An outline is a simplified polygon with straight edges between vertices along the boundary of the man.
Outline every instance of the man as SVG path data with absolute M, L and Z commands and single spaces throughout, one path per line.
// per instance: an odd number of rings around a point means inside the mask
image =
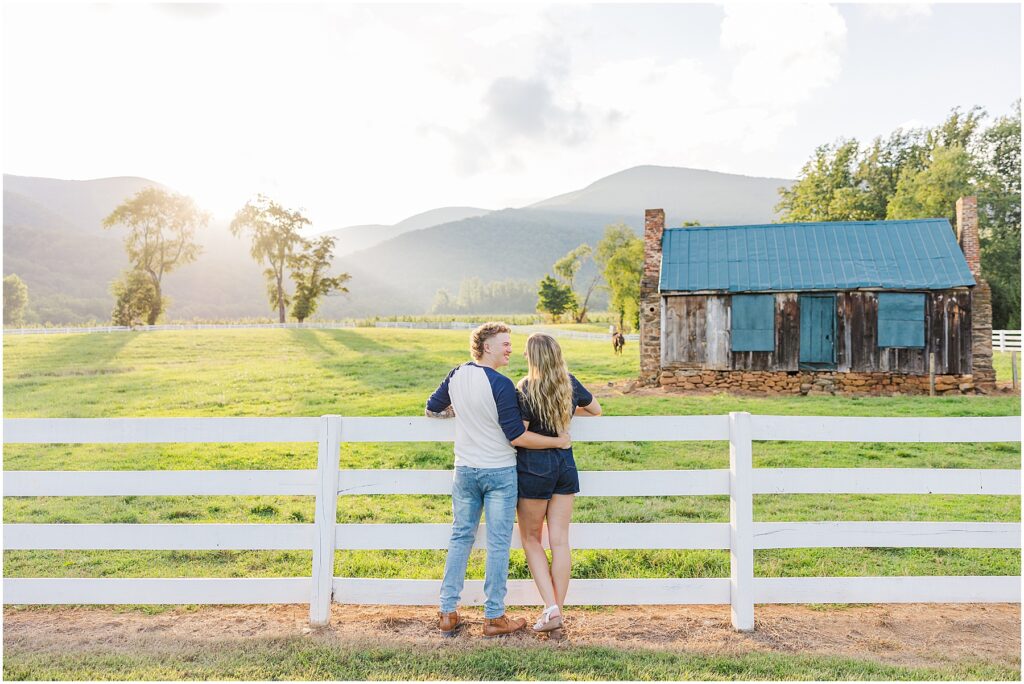
M 549 437 L 526 431 L 520 413 L 514 383 L 495 369 L 508 365 L 512 349 L 509 327 L 502 323 L 488 322 L 472 331 L 470 351 L 474 361 L 465 363 L 452 370 L 427 401 L 426 416 L 442 418 L 456 417 L 455 470 L 452 495 L 453 521 L 440 597 L 439 628 L 444 636 L 454 636 L 462 624 L 457 609 L 464 582 L 467 565 L 482 511 L 486 511 L 487 545 L 484 589 L 486 594 L 484 633 L 487 638 L 509 634 L 525 628 L 525 618 L 509 619 L 504 610 L 511 539 L 518 496 L 515 446 L 538 449 L 567 448 L 572 443 L 568 436 Z

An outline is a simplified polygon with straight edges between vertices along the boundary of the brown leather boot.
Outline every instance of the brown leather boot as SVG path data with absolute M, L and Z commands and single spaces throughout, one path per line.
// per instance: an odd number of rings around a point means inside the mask
M 438 611 L 439 618 L 438 627 L 444 637 L 451 637 L 455 636 L 458 630 L 463 624 L 457 611 L 446 613 Z
M 491 638 L 501 636 L 505 636 L 525 628 L 526 624 L 526 620 L 522 618 L 514 619 L 510 619 L 507 615 L 503 615 L 497 618 L 492 618 L 485 619 L 483 629 L 485 638 Z

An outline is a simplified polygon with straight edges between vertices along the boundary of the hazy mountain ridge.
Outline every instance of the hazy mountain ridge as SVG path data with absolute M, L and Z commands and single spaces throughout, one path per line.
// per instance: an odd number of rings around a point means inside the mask
M 446 223 L 453 222 L 486 214 L 491 210 L 472 207 L 442 207 L 417 214 L 393 225 L 376 224 L 358 225 L 325 231 L 316 235 L 329 235 L 337 238 L 335 253 L 340 256 L 365 249 L 408 232 L 427 228 Z
M 696 219 L 705 224 L 761 223 L 773 220 L 778 186 L 792 181 L 665 167 L 641 166 L 614 174 L 583 188 L 523 208 L 492 211 L 470 207 L 446 207 L 416 215 L 392 226 L 358 226 L 328 231 L 339 238 L 335 267 L 351 274 L 350 295 L 325 298 L 318 314 L 324 318 L 425 313 L 438 287 L 455 294 L 463 278 L 478 277 L 486 282 L 511 278 L 538 281 L 562 255 L 583 242 L 596 244 L 608 224 L 622 222 L 640 232 L 645 208 L 665 208 L 669 226 Z M 122 201 L 147 185 L 164 186 L 143 178 L 111 178 L 85 182 L 4 175 L 4 274 L 17 273 L 28 283 L 31 307 L 46 321 L 57 323 L 108 319 L 113 302 L 108 285 L 128 265 L 123 246 L 124 229 L 104 230 L 99 223 Z M 198 260 L 164 276 L 164 291 L 172 300 L 169 319 L 271 317 L 262 272 L 264 267 L 250 259 L 248 241 L 231 235 L 226 222 L 213 222 L 196 236 L 204 250 Z M 379 242 L 360 248 L 359 231 L 378 231 Z
M 636 166 L 600 179 L 582 189 L 553 197 L 531 205 L 527 209 L 603 213 L 628 213 L 642 220 L 644 208 L 661 208 L 665 210 L 667 226 L 676 226 L 688 221 L 697 221 L 705 225 L 722 225 L 767 222 L 774 216 L 774 206 L 779 201 L 778 189 L 794 182 L 786 179 L 753 177 L 687 168 L 656 166 Z

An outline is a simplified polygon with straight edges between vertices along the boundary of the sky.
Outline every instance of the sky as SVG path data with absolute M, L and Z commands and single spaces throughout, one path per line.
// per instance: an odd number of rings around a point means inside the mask
M 141 175 L 189 195 L 218 218 L 228 218 L 258 191 L 306 214 L 317 231 L 364 223 L 390 223 L 441 206 L 518 207 L 585 186 L 602 177 L 639 164 L 691 167 L 744 175 L 795 178 L 816 146 L 847 136 L 866 141 L 900 127 L 936 125 L 954 108 L 981 105 L 994 117 L 1008 113 L 1021 91 L 1021 10 L 1018 4 L 564 4 L 468 5 L 3 3 L 3 172 L 70 179 Z

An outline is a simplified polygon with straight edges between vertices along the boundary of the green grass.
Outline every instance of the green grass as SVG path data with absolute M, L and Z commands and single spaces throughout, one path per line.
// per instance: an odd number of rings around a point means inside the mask
M 426 397 L 449 369 L 465 359 L 469 331 L 355 330 L 237 330 L 8 337 L 4 339 L 4 417 L 420 415 Z M 1019 679 L 1019 668 L 970 661 L 933 668 L 892 666 L 864 660 L 781 653 L 703 654 L 661 650 L 484 646 L 445 648 L 341 644 L 316 636 L 226 640 L 216 648 L 188 642 L 138 650 L 100 645 L 56 652 L 6 645 L 3 670 L 6 679 L 716 679 L 927 680 Z M 307 523 L 313 521 L 313 498 L 296 496 L 5 497 L 4 523 Z M 6 551 L 4 577 L 268 577 L 309 576 L 310 551 Z M 5 470 L 280 469 L 315 468 L 314 444 L 11 445 L 4 447 Z M 781 415 L 988 416 L 1021 414 L 1017 397 L 738 397 L 723 395 L 612 396 L 600 399 L 608 415 L 711 415 L 740 410 Z M 758 550 L 754 568 L 758 576 L 956 575 L 1019 575 L 1020 552 L 997 549 L 853 549 Z M 759 521 L 883 520 L 1020 521 L 1019 497 L 987 496 L 773 495 L 754 497 L 754 516 Z M 756 467 L 865 467 L 1020 468 L 1019 444 L 873 444 L 766 442 L 753 445 Z M 575 551 L 573 577 L 726 577 L 729 572 L 727 551 Z M 576 445 L 577 462 L 583 470 L 698 469 L 728 467 L 728 445 L 720 442 L 683 443 L 593 443 Z M 728 519 L 727 497 L 586 497 L 578 499 L 575 520 L 583 522 L 722 522 Z M 389 523 L 450 521 L 450 499 L 442 496 L 352 496 L 339 499 L 338 522 Z M 440 578 L 445 551 L 339 551 L 334 574 L 353 577 Z M 343 444 L 341 468 L 451 468 L 450 444 Z M 619 358 L 602 342 L 563 340 L 572 371 L 592 389 L 636 374 L 638 348 L 632 343 Z M 530 577 L 521 551 L 512 551 L 510 577 Z M 473 552 L 468 571 L 470 578 L 483 578 L 484 553 Z M 526 369 L 518 352 L 507 374 L 517 380 Z M 125 606 L 120 610 L 164 612 L 165 606 Z M 515 335 L 517 353 L 525 336 Z
M 9 337 L 4 339 L 5 417 L 226 416 L 420 415 L 425 399 L 448 370 L 465 359 L 469 332 L 366 328 L 338 330 L 219 330 Z M 3 522 L 84 523 L 311 522 L 313 498 L 289 496 L 233 497 L 180 496 L 176 497 L 5 497 Z M 5 470 L 280 469 L 316 467 L 315 444 L 240 445 L 224 444 L 148 445 L 11 445 L 5 445 Z M 601 398 L 607 415 L 708 415 L 740 410 L 780 415 L 991 416 L 1021 414 L 1017 397 L 750 397 L 670 394 Z M 308 552 L 7 551 L 4 576 L 222 576 L 292 576 L 309 574 Z M 1010 550 L 944 549 L 793 549 L 756 553 L 756 572 L 761 575 L 1020 574 L 1020 553 Z M 1019 498 L 991 496 L 869 496 L 777 495 L 755 497 L 755 518 L 762 521 L 879 520 L 1020 521 Z M 754 444 L 754 460 L 757 467 L 867 467 L 1020 468 L 1019 444 L 879 444 L 766 442 Z M 575 555 L 574 577 L 727 577 L 728 554 L 718 551 L 579 551 Z M 724 442 L 580 444 L 574 448 L 582 470 L 700 469 L 728 467 L 728 448 Z M 577 522 L 721 522 L 729 519 L 726 497 L 583 497 L 577 503 Z M 379 523 L 450 521 L 450 499 L 430 496 L 341 497 L 337 521 Z M 338 575 L 378 577 L 441 577 L 444 551 L 340 551 L 335 563 Z M 450 444 L 344 444 L 341 468 L 451 468 Z M 618 358 L 600 341 L 562 340 L 573 373 L 594 390 L 636 373 L 638 348 L 634 343 Z M 525 371 L 520 334 L 507 375 L 517 380 Z M 528 577 L 521 552 L 513 552 L 512 577 Z M 483 577 L 482 555 L 474 553 L 469 576 Z
M 1012 371 L 1011 352 L 1005 352 L 993 351 L 993 365 L 998 382 L 1012 382 Z M 1017 352 L 1018 386 L 1019 388 L 1021 369 L 1021 354 Z
M 3 670 L 5 679 L 205 680 L 210 679 L 277 680 L 683 680 L 1019 680 L 1019 669 L 980 662 L 952 664 L 941 668 L 894 666 L 861 659 L 776 653 L 704 654 L 662 650 L 592 647 L 504 646 L 391 648 L 378 646 L 340 645 L 325 638 L 256 638 L 225 641 L 216 648 L 188 644 L 173 648 L 123 649 L 91 649 L 67 652 L 5 650 Z

